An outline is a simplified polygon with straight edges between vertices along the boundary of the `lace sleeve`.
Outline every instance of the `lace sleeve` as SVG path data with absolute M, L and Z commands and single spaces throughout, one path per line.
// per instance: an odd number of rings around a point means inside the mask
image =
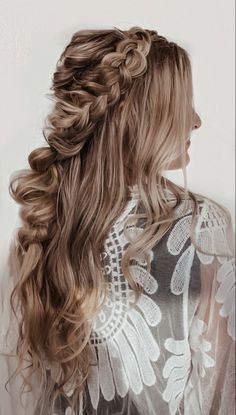
M 200 216 L 197 232 L 197 241 L 203 249 L 210 251 L 213 255 L 206 255 L 197 251 L 200 262 L 200 274 L 201 290 L 198 305 L 191 323 L 189 333 L 189 342 L 191 350 L 191 370 L 185 390 L 184 397 L 184 413 L 194 415 L 233 415 L 235 411 L 235 295 L 234 287 L 235 283 L 235 237 L 229 212 L 227 217 L 219 208 L 208 202 L 204 206 Z M 225 253 L 222 257 L 216 253 Z

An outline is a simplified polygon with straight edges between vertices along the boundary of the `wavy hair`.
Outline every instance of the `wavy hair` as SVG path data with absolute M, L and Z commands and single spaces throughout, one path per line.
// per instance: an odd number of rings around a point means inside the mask
M 176 220 L 175 209 L 185 200 L 190 199 L 193 206 L 191 237 L 192 243 L 196 246 L 193 230 L 198 208 L 198 199 L 203 197 L 186 189 L 185 148 L 187 139 L 191 133 L 194 113 L 191 65 L 190 58 L 186 50 L 152 30 L 135 26 L 126 31 L 117 28 L 80 30 L 74 34 L 56 64 L 56 69 L 53 75 L 50 98 L 54 104 L 43 128 L 43 134 L 47 144 L 32 151 L 28 157 L 30 168 L 18 171 L 10 179 L 9 191 L 14 200 L 21 205 L 20 214 L 22 226 L 18 229 L 15 240 L 14 253 L 18 269 L 10 302 L 15 315 L 19 312 L 18 323 L 19 334 L 16 350 L 19 361 L 15 376 L 20 372 L 27 355 L 29 373 L 24 379 L 22 392 L 34 373 L 40 380 L 41 388 L 38 403 L 39 414 L 53 414 L 57 397 L 64 396 L 73 410 L 77 410 L 91 364 L 91 350 L 89 341 L 92 320 L 102 305 L 101 298 L 106 298 L 107 292 L 102 255 L 104 241 L 112 225 L 125 207 L 130 197 L 130 186 L 137 184 L 144 213 L 136 213 L 125 223 L 124 232 L 130 242 L 123 256 L 121 264 L 123 272 L 135 293 L 135 305 L 143 289 L 133 278 L 129 270 L 130 257 L 141 254 L 146 256 L 144 248 L 152 248 Z M 163 177 L 163 172 L 180 155 L 185 179 L 184 188 Z M 133 241 L 125 229 L 140 218 L 145 219 L 142 234 Z M 176 204 L 171 206 L 166 197 L 165 189 L 169 189 L 176 197 Z M 77 387 L 72 398 L 65 393 L 66 387 L 71 382 Z

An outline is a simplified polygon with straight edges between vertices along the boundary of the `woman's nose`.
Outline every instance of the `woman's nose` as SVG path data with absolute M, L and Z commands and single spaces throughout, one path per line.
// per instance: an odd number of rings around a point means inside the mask
M 193 125 L 193 129 L 199 128 L 201 125 L 202 124 L 201 119 L 197 113 L 195 113 L 194 123 Z

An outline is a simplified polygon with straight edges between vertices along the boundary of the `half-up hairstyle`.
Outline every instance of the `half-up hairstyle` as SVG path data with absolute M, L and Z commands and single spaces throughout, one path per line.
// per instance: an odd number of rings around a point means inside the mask
M 144 248 L 151 248 L 159 241 L 176 219 L 175 208 L 188 199 L 192 201 L 194 222 L 198 209 L 197 195 L 163 177 L 163 171 L 168 169 L 172 161 L 181 155 L 184 173 L 186 138 L 190 136 L 194 113 L 192 79 L 190 59 L 187 52 L 181 47 L 152 30 L 135 27 L 126 30 L 114 29 L 80 30 L 74 34 L 58 60 L 53 76 L 50 96 L 55 103 L 42 132 L 48 145 L 33 150 L 28 156 L 29 168 L 16 172 L 10 181 L 9 192 L 19 205 L 22 224 L 15 237 L 14 254 L 18 271 L 15 277 L 15 286 L 11 296 L 11 307 L 18 316 L 19 336 L 16 351 L 19 361 L 15 375 L 19 374 L 25 358 L 30 363 L 28 376 L 24 378 L 24 385 L 30 385 L 31 375 L 37 376 L 42 386 L 38 403 L 38 414 L 53 414 L 56 400 L 60 394 L 67 399 L 73 410 L 77 410 L 89 371 L 91 360 L 90 338 L 92 320 L 102 305 L 101 300 L 107 292 L 102 255 L 104 241 L 112 225 L 125 207 L 130 197 L 130 185 L 137 184 L 144 213 L 133 215 L 132 220 L 145 219 L 144 233 L 129 244 L 122 259 L 122 270 L 135 293 L 135 304 L 143 288 L 133 279 L 129 269 L 130 258 L 141 253 L 145 255 Z M 77 386 L 74 395 L 70 398 L 65 392 L 68 381 Z M 169 190 L 176 196 L 175 206 L 171 205 L 166 198 L 165 188 Z M 126 229 L 130 222 L 130 218 L 125 225 L 124 231 L 127 238 Z M 192 227 L 191 235 L 192 241 L 196 245 Z

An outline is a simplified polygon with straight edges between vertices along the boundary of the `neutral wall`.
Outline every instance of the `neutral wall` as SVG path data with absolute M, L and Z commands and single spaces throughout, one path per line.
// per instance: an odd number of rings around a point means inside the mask
M 192 133 L 192 143 L 189 150 L 191 161 L 187 168 L 189 188 L 213 198 L 228 207 L 234 219 L 234 154 L 235 150 L 234 133 L 234 74 L 235 70 L 234 57 L 234 0 L 224 2 L 212 0 L 198 2 L 186 0 L 173 1 L 167 0 L 150 0 L 140 1 L 129 0 L 89 2 L 74 0 L 67 2 L 49 1 L 43 0 L 36 2 L 25 0 L 4 2 L 0 0 L 0 55 L 2 63 L 0 67 L 1 97 L 1 119 L 0 194 L 1 231 L 0 246 L 0 259 L 4 258 L 10 237 L 17 223 L 18 207 L 8 194 L 9 175 L 15 170 L 28 167 L 27 156 L 32 149 L 44 143 L 41 128 L 50 104 L 46 96 L 48 92 L 56 61 L 65 45 L 70 39 L 72 33 L 80 28 L 115 26 L 127 28 L 133 25 L 140 25 L 147 28 L 153 28 L 170 39 L 178 42 L 190 52 L 192 62 L 195 106 L 202 120 L 202 128 Z M 182 170 L 167 173 L 173 181 L 183 184 Z

